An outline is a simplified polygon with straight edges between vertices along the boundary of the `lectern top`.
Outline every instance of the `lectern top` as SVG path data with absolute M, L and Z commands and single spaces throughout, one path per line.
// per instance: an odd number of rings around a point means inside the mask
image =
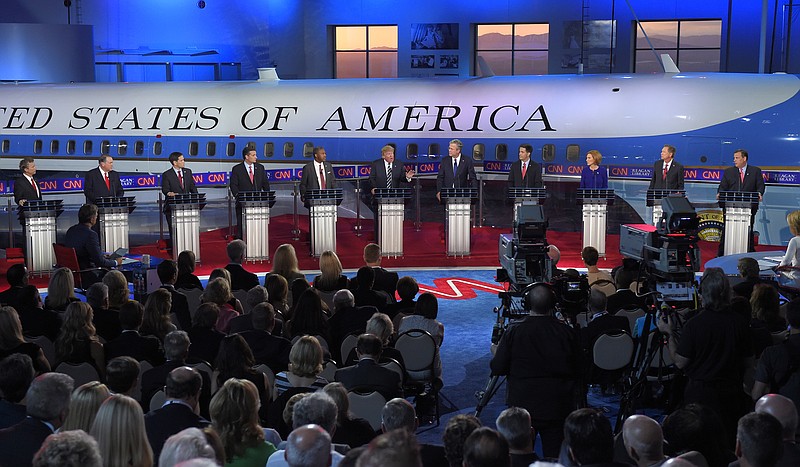
M 237 201 L 269 201 L 275 199 L 275 191 L 240 191 L 236 196 Z
M 548 196 L 547 192 L 545 188 L 514 187 L 510 187 L 508 190 L 508 198 L 519 199 L 534 199 L 545 200 Z
M 411 198 L 411 192 L 410 188 L 376 188 L 374 191 L 374 197 L 379 199 L 384 198 Z
M 613 189 L 577 189 L 577 198 L 580 200 L 586 199 L 601 200 L 612 200 L 616 197 Z
M 440 193 L 442 198 L 477 198 L 478 194 L 477 188 L 443 188 Z
M 311 200 L 318 199 L 338 199 L 340 202 L 343 196 L 343 192 L 341 188 L 332 188 L 328 189 L 318 189 L 310 190 L 306 191 L 305 199 Z
M 135 205 L 135 197 L 131 196 L 125 197 L 100 197 L 95 199 L 95 204 L 98 208 L 109 207 L 131 207 Z
M 759 202 L 760 193 L 756 191 L 755 192 L 735 191 L 719 191 L 719 201 L 738 202 L 751 202 L 755 203 Z

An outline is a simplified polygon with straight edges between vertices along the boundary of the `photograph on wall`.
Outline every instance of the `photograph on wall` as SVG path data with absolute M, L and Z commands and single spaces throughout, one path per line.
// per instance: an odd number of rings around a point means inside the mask
M 457 23 L 412 23 L 411 38 L 412 36 L 411 45 L 412 50 L 453 50 L 458 49 L 459 36 Z
M 434 68 L 435 64 L 435 60 L 434 55 L 411 55 L 411 68 L 414 69 Z
M 439 56 L 439 69 L 457 69 L 459 66 L 459 56 L 456 54 L 444 54 Z

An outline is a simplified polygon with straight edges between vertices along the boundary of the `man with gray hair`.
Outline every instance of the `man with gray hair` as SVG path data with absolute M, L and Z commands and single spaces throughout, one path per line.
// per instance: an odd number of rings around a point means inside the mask
M 413 406 L 410 402 L 403 398 L 394 398 L 387 402 L 381 412 L 381 431 L 384 433 L 400 429 L 404 430 L 411 434 L 415 433 L 418 427 L 418 420 Z M 441 446 L 430 444 L 420 443 L 420 456 L 424 465 L 447 465 L 444 448 Z
M 661 426 L 653 419 L 644 415 L 632 415 L 625 420 L 622 433 L 624 445 L 628 456 L 636 462 L 637 466 L 642 467 L 650 466 L 657 467 L 663 464 L 667 458 L 664 454 L 663 449 L 664 440 Z
M 366 451 L 358 459 L 356 463 L 356 467 L 422 467 L 423 465 L 420 456 L 418 443 L 414 434 L 404 430 L 395 430 L 380 435 L 369 444 Z
M 231 273 L 231 287 L 232 291 L 239 290 L 244 290 L 248 291 L 259 284 L 257 275 L 244 269 L 242 264 L 245 260 L 246 252 L 246 243 L 242 240 L 237 239 L 231 242 L 227 246 L 227 252 L 230 262 L 224 267 Z
M 367 322 L 374 313 L 378 312 L 378 309 L 371 305 L 355 307 L 355 299 L 351 291 L 346 289 L 338 290 L 334 295 L 333 300 L 334 311 L 328 322 L 329 335 L 331 336 L 330 347 L 333 359 L 338 362 L 343 362 L 347 355 L 341 355 L 341 345 L 344 339 L 350 334 L 364 331 Z
M 256 285 L 248 290 L 245 300 L 243 304 L 244 309 L 244 313 L 230 320 L 230 325 L 229 334 L 242 333 L 242 332 L 254 329 L 250 315 L 252 310 L 259 304 L 268 302 L 268 293 L 266 288 L 260 285 Z
M 317 425 L 310 424 L 295 428 L 290 434 L 287 440 L 284 456 L 287 463 L 290 467 L 325 467 L 330 466 L 332 461 L 331 450 L 331 437 L 323 428 Z
M 775 467 L 783 454 L 783 449 L 781 436 L 782 428 L 778 420 L 771 415 L 764 413 L 749 413 L 741 418 L 738 423 L 735 453 L 742 467 Z
M 526 409 L 517 407 L 511 407 L 501 412 L 496 421 L 497 430 L 508 442 L 512 467 L 521 466 L 527 466 L 539 460 L 538 456 L 534 453 L 534 441 L 536 434 L 531 424 L 531 418 L 529 413 Z
M 101 336 L 106 342 L 116 339 L 122 332 L 122 328 L 119 315 L 119 310 L 115 310 L 109 309 L 109 303 L 108 286 L 101 282 L 96 282 L 90 286 L 86 293 L 86 301 L 92 307 L 93 315 L 92 321 L 96 329 L 97 334 Z
M 338 412 L 335 402 L 329 395 L 321 391 L 310 394 L 299 400 L 293 407 L 292 424 L 293 430 L 306 425 L 317 425 L 323 429 L 332 437 L 335 432 Z M 283 467 L 288 465 L 284 450 L 279 450 L 271 455 L 267 463 L 267 467 Z M 335 467 L 344 456 L 336 451 L 337 447 L 345 451 L 350 448 L 340 445 L 332 445 L 330 451 L 332 459 L 330 464 Z
M 160 454 L 157 458 L 159 467 L 172 467 L 188 460 L 199 458 L 203 458 L 215 460 L 215 452 L 212 446 L 209 444 L 205 435 L 199 428 L 191 427 L 183 430 L 169 437 L 164 444 Z
M 18 467 L 31 466 L 34 455 L 39 449 L 46 438 L 60 428 L 69 410 L 70 397 L 74 387 L 74 381 L 72 377 L 59 373 L 46 373 L 33 380 L 26 394 L 26 406 L 27 418 L 15 425 L 0 431 L 0 453 L 3 453 L 2 461 L 4 465 Z
M 787 467 L 800 465 L 800 448 L 795 441 L 796 430 L 798 423 L 798 413 L 792 400 L 784 396 L 777 394 L 769 394 L 759 398 L 755 405 L 755 412 L 771 415 L 776 418 L 782 427 L 782 437 L 783 453 L 776 465 L 779 467 Z M 743 464 L 738 460 L 730 464 L 730 467 L 738 467 Z
M 292 345 L 289 340 L 273 332 L 276 323 L 274 307 L 268 303 L 260 303 L 253 308 L 249 315 L 252 325 L 252 329 L 240 333 L 251 349 L 256 364 L 265 364 L 276 374 L 287 369 L 289 361 L 289 355 Z
M 103 463 L 98 444 L 92 437 L 82 430 L 73 430 L 49 435 L 45 440 L 41 448 L 36 454 L 33 460 L 33 467 L 102 467 Z

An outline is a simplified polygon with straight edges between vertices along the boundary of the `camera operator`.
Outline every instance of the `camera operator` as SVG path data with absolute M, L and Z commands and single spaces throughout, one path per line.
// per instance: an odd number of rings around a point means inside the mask
M 726 439 L 734 440 L 738 418 L 751 410 L 749 398 L 745 397 L 743 390 L 743 377 L 746 369 L 753 366 L 753 355 L 751 338 L 747 323 L 743 317 L 730 309 L 731 289 L 728 279 L 720 268 L 707 268 L 700 283 L 702 307 L 699 313 L 685 323 L 679 334 L 677 320 L 671 313 L 658 320 L 658 329 L 668 336 L 669 351 L 677 367 L 683 370 L 688 379 L 684 395 L 684 404 L 699 403 L 714 409 L 722 420 L 726 431 Z
M 563 437 L 564 421 L 581 397 L 580 378 L 581 354 L 579 333 L 553 317 L 557 301 L 552 288 L 546 284 L 534 284 L 525 296 L 525 306 L 530 312 L 529 316 L 509 326 L 497 346 L 492 346 L 494 356 L 490 364 L 492 375 L 508 375 L 507 405 L 525 408 L 531 414 L 532 426 L 541 437 L 544 456 L 553 458 L 557 457 Z

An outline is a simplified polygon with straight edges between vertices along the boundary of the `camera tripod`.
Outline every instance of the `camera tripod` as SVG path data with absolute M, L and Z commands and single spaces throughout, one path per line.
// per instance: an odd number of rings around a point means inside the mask
M 483 391 L 476 391 L 475 396 L 479 401 L 476 407 L 475 416 L 478 419 L 482 411 L 487 405 L 505 381 L 505 377 L 495 375 L 491 376 L 487 385 Z

